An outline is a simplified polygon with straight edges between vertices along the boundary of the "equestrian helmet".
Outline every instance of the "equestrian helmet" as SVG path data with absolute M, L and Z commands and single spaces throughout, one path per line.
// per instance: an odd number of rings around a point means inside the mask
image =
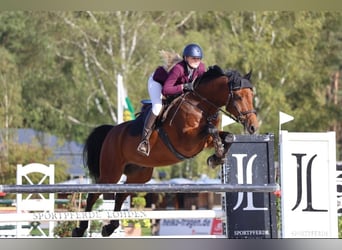
M 183 53 L 183 57 L 187 57 L 189 56 L 198 58 L 202 59 L 203 55 L 202 49 L 199 45 L 195 44 L 189 44 L 184 48 Z

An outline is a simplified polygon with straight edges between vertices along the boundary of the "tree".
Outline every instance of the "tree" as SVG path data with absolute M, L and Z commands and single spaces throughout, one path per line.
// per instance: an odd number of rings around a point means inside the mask
M 21 120 L 19 115 L 21 111 L 21 106 L 20 99 L 21 90 L 18 78 L 17 68 L 12 56 L 4 47 L 0 47 L 0 92 L 1 96 L 0 101 L 0 127 L 2 128 L 0 131 L 0 148 L 1 153 L 4 158 L 9 158 L 9 152 L 8 145 L 10 141 L 11 137 L 11 128 L 15 127 L 19 127 L 21 124 Z M 0 177 L 6 166 L 0 163 Z
M 67 179 L 67 163 L 59 159 L 54 158 L 52 149 L 33 144 L 30 145 L 26 144 L 20 144 L 11 142 L 6 145 L 8 149 L 8 155 L 5 155 L 3 151 L 0 154 L 0 182 L 8 184 L 16 184 L 16 169 L 17 164 L 27 165 L 28 164 L 37 162 L 45 164 L 43 163 L 55 164 L 55 182 L 57 183 L 63 181 Z M 42 178 L 38 176 L 33 176 L 32 179 L 34 181 L 38 178 Z

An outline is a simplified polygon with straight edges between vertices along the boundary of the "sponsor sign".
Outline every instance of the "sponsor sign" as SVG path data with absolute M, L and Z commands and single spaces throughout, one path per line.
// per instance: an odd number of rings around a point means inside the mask
M 224 224 L 224 229 L 225 233 L 228 238 L 277 238 L 276 207 L 275 195 L 272 193 L 250 192 L 231 192 L 225 194 L 223 202 L 223 209 L 227 211 L 227 218 Z M 252 184 L 256 185 L 275 184 L 274 153 L 274 137 L 271 133 L 264 135 L 235 135 L 233 139 L 233 143 L 228 153 L 225 164 L 222 169 L 222 173 L 226 183 L 233 184 Z
M 222 220 L 218 218 L 211 219 L 207 219 L 161 219 L 160 224 L 159 235 L 163 236 L 170 235 L 222 235 Z
M 336 181 L 336 151 L 335 132 L 313 133 L 292 133 L 285 131 L 281 131 L 280 138 L 280 165 L 281 169 L 282 209 L 282 238 L 338 238 L 337 210 L 336 205 L 337 200 Z

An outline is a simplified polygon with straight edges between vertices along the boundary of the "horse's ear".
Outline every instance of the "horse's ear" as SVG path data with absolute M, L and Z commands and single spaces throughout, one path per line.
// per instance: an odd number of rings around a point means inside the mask
M 250 80 L 252 74 L 252 70 L 251 70 L 243 77 L 246 79 Z

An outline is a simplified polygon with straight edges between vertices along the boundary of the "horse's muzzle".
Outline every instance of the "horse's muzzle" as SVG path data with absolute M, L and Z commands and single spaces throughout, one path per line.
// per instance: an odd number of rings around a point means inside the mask
M 249 126 L 248 125 L 247 130 L 249 134 L 254 134 L 257 130 L 257 128 L 253 125 Z
M 248 115 L 246 120 L 245 120 L 243 124 L 245 129 L 245 132 L 248 132 L 250 134 L 255 134 L 258 129 L 258 126 L 259 124 L 255 113 L 252 113 Z

